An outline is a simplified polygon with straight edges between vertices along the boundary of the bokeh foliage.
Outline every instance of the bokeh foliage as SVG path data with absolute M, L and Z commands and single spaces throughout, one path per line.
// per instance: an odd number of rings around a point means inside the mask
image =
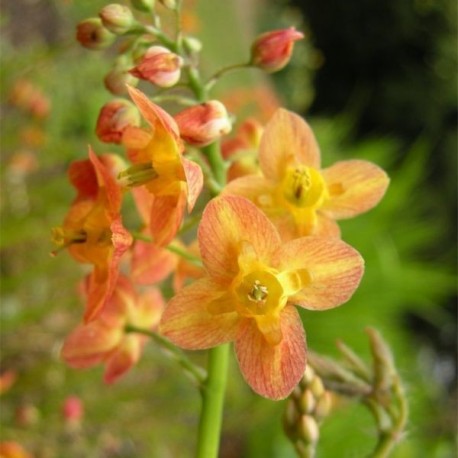
M 94 136 L 94 127 L 100 106 L 111 98 L 100 81 L 109 69 L 113 55 L 92 53 L 77 47 L 73 38 L 75 23 L 94 14 L 105 2 L 39 1 L 34 3 L 6 1 L 2 14 L 2 119 L 1 275 L 2 370 L 16 370 L 18 380 L 1 399 L 1 439 L 18 440 L 39 457 L 192 457 L 199 404 L 199 393 L 168 357 L 150 343 L 138 367 L 109 389 L 101 381 L 101 368 L 79 373 L 65 367 L 58 357 L 61 341 L 80 319 L 82 306 L 76 288 L 82 272 L 65 253 L 51 259 L 50 228 L 60 223 L 73 196 L 65 171 L 72 160 L 85 157 L 88 143 L 99 153 L 108 151 Z M 403 458 L 427 456 L 441 458 L 454 456 L 454 416 L 456 404 L 456 380 L 449 354 L 430 342 L 455 341 L 453 308 L 445 306 L 457 292 L 449 205 L 454 189 L 447 174 L 437 187 L 430 178 L 437 175 L 431 156 L 437 140 L 425 133 L 408 142 L 393 129 L 390 134 L 355 138 L 358 113 L 343 108 L 338 115 L 308 117 L 319 141 L 325 165 L 340 159 L 355 158 L 368 159 L 385 168 L 391 177 L 390 189 L 380 206 L 362 217 L 342 223 L 343 238 L 360 251 L 366 261 L 366 273 L 360 288 L 347 305 L 325 313 L 302 312 L 310 349 L 335 356 L 335 339 L 342 339 L 365 357 L 369 355 L 364 327 L 377 327 L 391 346 L 409 395 L 411 414 L 407 438 L 393 456 Z M 254 396 L 242 380 L 236 364 L 232 364 L 227 396 L 221 457 L 294 457 L 293 449 L 282 434 L 281 419 L 284 402 L 274 403 Z M 224 2 L 224 7 L 202 0 L 196 4 L 200 16 L 198 35 L 209 45 L 204 55 L 209 72 L 221 64 L 247 58 L 248 44 L 258 31 L 301 23 L 298 12 L 269 2 L 268 14 L 251 6 L 249 19 L 243 13 L 244 2 Z M 338 399 L 335 413 L 323 425 L 319 457 L 365 457 L 376 439 L 369 414 L 361 407 Z M 310 42 L 299 47 L 290 68 L 274 79 L 278 91 L 284 98 L 287 108 L 306 109 L 313 97 L 311 82 L 317 63 L 317 52 Z M 51 99 L 51 116 L 37 120 L 8 103 L 11 89 L 20 77 L 30 79 Z M 86 408 L 81 432 L 70 432 L 63 425 L 61 409 L 67 395 L 80 395 Z M 20 175 L 11 167 L 17 154 L 26 150 L 36 159 L 36 167 L 29 173 Z M 257 84 L 261 75 L 251 72 L 230 77 L 225 90 Z M 424 341 L 412 317 L 429 324 L 434 334 Z M 25 132 L 32 127 L 43 133 L 43 140 L 37 145 L 25 140 Z M 25 407 L 30 416 L 25 423 L 18 418 L 18 409 Z M 295 80 L 303 90 L 299 98 L 289 89 Z M 199 363 L 205 364 L 204 353 L 190 354 Z M 448 153 L 445 170 L 453 167 L 453 154 Z M 422 81 L 420 77 L 417 97 L 421 97 Z

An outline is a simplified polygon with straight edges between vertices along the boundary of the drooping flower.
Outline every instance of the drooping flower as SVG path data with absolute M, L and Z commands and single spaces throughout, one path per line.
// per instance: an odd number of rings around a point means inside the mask
M 119 158 L 113 155 L 103 155 L 98 158 L 90 148 L 89 153 L 89 160 L 76 161 L 70 166 L 69 173 L 70 180 L 78 193 L 61 227 L 53 228 L 53 239 L 60 249 L 67 248 L 69 252 L 78 262 L 92 264 L 94 269 L 87 279 L 88 289 L 88 298 L 85 315 L 85 321 L 89 321 L 95 318 L 102 310 L 111 295 L 118 276 L 118 267 L 122 256 L 132 243 L 132 238 L 129 232 L 123 226 L 120 213 L 121 207 L 122 192 L 113 175 L 119 168 Z
M 144 185 L 152 197 L 149 222 L 150 226 L 150 232 L 157 246 L 165 246 L 174 238 L 182 221 L 185 209 L 192 210 L 203 185 L 203 174 L 199 165 L 182 156 L 183 147 L 176 124 L 172 117 L 152 102 L 139 90 L 129 87 L 129 93 L 142 114 L 151 127 L 150 131 L 130 126 L 124 131 L 123 143 L 127 148 L 128 154 L 134 165 L 121 173 L 120 178 L 121 182 L 130 187 L 140 186 Z
M 282 244 L 279 234 L 267 217 L 254 205 L 246 199 L 238 196 L 222 196 L 211 201 L 204 211 L 198 233 L 199 247 L 207 275 L 184 288 L 169 302 L 161 320 L 160 331 L 177 345 L 187 349 L 205 349 L 235 340 L 235 349 L 241 370 L 248 384 L 259 394 L 272 399 L 281 399 L 288 395 L 303 375 L 306 362 L 306 347 L 304 331 L 295 305 L 311 310 L 323 310 L 335 307 L 347 301 L 358 285 L 363 272 L 363 260 L 355 250 L 337 238 L 304 237 Z
M 340 230 L 335 220 L 350 218 L 373 208 L 382 198 L 389 183 L 389 178 L 383 170 L 371 162 L 360 160 L 352 160 L 340 161 L 325 169 L 320 169 L 320 151 L 312 131 L 307 123 L 297 115 L 280 108 L 266 126 L 260 143 L 259 154 L 259 163 L 263 176 L 248 176 L 237 179 L 229 183 L 224 192 L 247 197 L 266 213 L 279 229 L 284 239 L 288 239 L 308 235 L 317 235 L 340 236 Z
M 290 59 L 295 41 L 302 39 L 304 35 L 293 27 L 271 31 L 262 34 L 256 38 L 251 47 L 251 64 L 260 68 L 270 73 L 276 72 L 286 66 Z
M 77 369 L 89 368 L 99 364 L 105 364 L 104 381 L 111 384 L 138 362 L 147 337 L 137 333 L 126 333 L 125 329 L 128 324 L 142 329 L 150 330 L 157 326 L 164 306 L 164 302 L 159 289 L 151 288 L 140 295 L 136 293 L 127 277 L 119 276 L 115 289 L 107 305 L 96 319 L 88 323 L 79 325 L 67 338 L 64 343 L 61 354 L 66 363 Z
M 231 131 L 232 125 L 225 107 L 222 103 L 217 100 L 211 100 L 207 102 L 187 108 L 177 114 L 174 118 L 179 128 L 181 138 L 189 144 L 197 146 L 204 146 L 210 144 Z

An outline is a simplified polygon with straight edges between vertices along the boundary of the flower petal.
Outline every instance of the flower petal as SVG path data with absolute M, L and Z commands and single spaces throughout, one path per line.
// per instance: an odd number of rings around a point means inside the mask
M 185 174 L 188 188 L 187 197 L 188 212 L 191 212 L 194 207 L 196 201 L 202 190 L 203 186 L 203 173 L 201 168 L 198 164 L 183 157 L 182 160 L 183 169 Z
M 303 289 L 288 300 L 290 302 L 312 310 L 323 310 L 335 307 L 349 300 L 359 284 L 364 270 L 364 261 L 357 251 L 339 239 L 309 236 L 291 241 L 282 246 L 278 253 L 278 269 L 287 271 L 300 270 L 306 269 L 311 281 L 304 285 Z
M 235 348 L 241 371 L 245 379 L 252 389 L 262 396 L 275 400 L 283 399 L 290 394 L 303 375 L 306 363 L 306 344 L 304 331 L 297 309 L 288 305 L 282 312 L 280 319 L 283 338 L 278 345 L 270 345 L 258 329 L 255 320 L 249 319 L 244 320 L 235 343 Z
M 106 361 L 106 366 L 104 376 L 105 383 L 111 384 L 124 374 L 134 365 L 138 362 L 143 345 L 142 344 L 143 339 L 135 335 L 128 335 L 123 338 L 122 342 L 110 356 Z
M 241 177 L 229 182 L 223 190 L 223 195 L 237 195 L 242 196 L 248 199 L 264 211 L 270 209 L 274 204 L 275 183 L 261 176 L 255 175 L 250 175 Z
M 266 126 L 261 140 L 259 152 L 259 158 L 260 166 L 266 178 L 276 181 L 281 181 L 284 175 L 286 167 L 295 164 L 300 163 L 310 167 L 320 168 L 320 151 L 314 135 L 306 121 L 299 116 L 284 109 L 278 109 Z
M 162 316 L 160 326 L 160 332 L 180 347 L 188 349 L 206 349 L 234 340 L 236 336 L 239 322 L 239 317 L 237 312 L 216 314 L 209 313 L 207 309 L 208 304 L 224 293 L 217 285 L 207 279 L 201 279 L 184 288 L 170 300 Z
M 375 206 L 382 198 L 389 184 L 389 178 L 385 172 L 376 165 L 370 162 L 361 160 L 351 160 L 347 161 L 341 161 L 322 171 L 322 175 L 326 182 L 330 193 L 330 198 L 323 206 L 321 210 L 325 215 L 334 219 L 339 219 L 348 218 L 367 211 Z
M 274 226 L 260 210 L 247 199 L 237 196 L 222 196 L 211 201 L 204 210 L 198 232 L 200 250 L 203 262 L 211 278 L 218 282 L 230 282 L 239 272 L 238 257 L 240 253 L 242 242 L 247 242 L 253 249 L 259 262 L 269 264 L 272 255 L 280 245 L 280 237 Z

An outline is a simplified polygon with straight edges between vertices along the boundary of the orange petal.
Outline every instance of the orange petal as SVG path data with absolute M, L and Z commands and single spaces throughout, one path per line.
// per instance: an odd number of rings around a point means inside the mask
M 277 260 L 279 270 L 292 271 L 306 269 L 311 280 L 301 291 L 290 298 L 289 302 L 299 305 L 307 309 L 316 310 L 323 310 L 335 307 L 349 300 L 359 284 L 364 270 L 364 261 L 357 251 L 339 239 L 309 236 L 291 241 L 283 245 L 279 251 Z
M 235 343 L 235 348 L 241 371 L 245 379 L 252 389 L 262 396 L 275 400 L 283 399 L 290 394 L 303 375 L 306 363 L 306 344 L 304 331 L 297 309 L 288 305 L 281 313 L 281 328 L 283 337 L 280 343 L 276 345 L 270 345 L 259 330 L 254 320 L 249 319 L 244 320 Z
M 261 169 L 267 178 L 277 182 L 282 180 L 286 168 L 293 164 L 299 163 L 311 167 L 320 168 L 320 151 L 314 135 L 308 124 L 299 116 L 284 109 L 278 109 L 266 126 L 261 140 L 259 152 L 259 160 Z
M 383 170 L 371 162 L 360 160 L 351 160 L 339 162 L 321 172 L 327 184 L 330 194 L 329 200 L 325 202 L 321 210 L 325 215 L 334 219 L 339 219 L 348 218 L 367 211 L 377 205 L 385 193 L 389 183 L 389 178 Z
M 97 196 L 99 187 L 98 185 L 97 178 L 93 164 L 88 160 L 78 160 L 80 161 L 75 161 L 70 164 L 68 171 L 69 180 L 78 192 L 78 196 L 76 200 L 94 199 L 95 200 Z
M 104 375 L 104 381 L 109 384 L 115 382 L 118 378 L 126 373 L 131 367 L 137 363 L 140 357 L 142 346 L 141 339 L 137 336 L 129 335 L 124 337 L 120 346 L 110 356 L 106 361 L 106 367 Z
M 105 326 L 99 321 L 93 321 L 85 325 L 79 325 L 66 339 L 62 349 L 61 356 L 67 364 L 75 368 L 86 368 L 99 363 L 105 358 L 106 354 L 116 347 L 122 337 L 122 332 L 118 329 Z
M 158 123 L 164 129 L 178 142 L 180 142 L 180 138 L 178 126 L 172 116 L 171 116 L 163 109 L 149 100 L 145 94 L 139 90 L 131 86 L 127 85 L 128 92 L 134 102 L 137 106 L 143 116 L 152 127 L 156 127 Z
M 131 267 L 131 276 L 133 281 L 138 284 L 147 285 L 154 284 L 167 278 L 175 269 L 178 263 L 178 259 L 176 255 L 165 249 L 159 248 L 151 243 L 137 241 L 134 245 L 132 254 Z
M 191 212 L 194 207 L 196 201 L 202 190 L 203 186 L 203 175 L 201 167 L 196 163 L 185 158 L 182 158 L 182 162 L 184 173 L 185 173 L 188 190 L 187 194 L 187 198 L 188 212 Z
M 229 182 L 223 190 L 223 194 L 238 195 L 245 197 L 251 201 L 260 208 L 267 211 L 275 204 L 274 199 L 275 183 L 263 177 L 256 175 L 249 175 L 247 176 L 241 177 Z
M 201 279 L 184 288 L 170 300 L 162 316 L 160 327 L 160 332 L 180 347 L 188 349 L 206 349 L 234 340 L 236 336 L 239 322 L 239 316 L 236 312 L 230 313 L 212 314 L 207 311 L 207 305 L 224 293 L 217 285 L 207 279 Z
M 172 241 L 178 231 L 183 219 L 186 203 L 186 192 L 181 192 L 177 195 L 173 195 L 155 196 L 151 207 L 150 228 L 151 233 L 155 245 L 159 247 L 163 247 Z
M 248 242 L 254 250 L 259 262 L 269 264 L 272 255 L 280 245 L 280 238 L 274 226 L 260 210 L 248 200 L 242 197 L 234 196 L 222 196 L 211 201 L 204 210 L 198 232 L 199 245 L 203 263 L 212 279 L 218 282 L 230 282 L 239 272 L 238 257 L 243 242 Z

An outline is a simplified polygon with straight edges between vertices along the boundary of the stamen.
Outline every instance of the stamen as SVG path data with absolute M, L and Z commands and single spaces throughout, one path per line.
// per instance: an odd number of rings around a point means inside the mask
M 259 280 L 255 280 L 255 281 L 252 288 L 250 292 L 247 296 L 250 301 L 259 302 L 263 302 L 267 299 L 268 293 L 268 288 L 260 283 Z
M 87 234 L 85 230 L 67 230 L 61 227 L 52 228 L 52 242 L 59 247 L 51 252 L 51 256 L 56 256 L 60 252 L 66 248 L 74 244 L 79 244 L 87 242 Z
M 124 187 L 133 187 L 142 185 L 158 177 L 158 174 L 151 163 L 143 163 L 141 164 L 135 164 L 119 174 L 118 177 L 119 184 Z

